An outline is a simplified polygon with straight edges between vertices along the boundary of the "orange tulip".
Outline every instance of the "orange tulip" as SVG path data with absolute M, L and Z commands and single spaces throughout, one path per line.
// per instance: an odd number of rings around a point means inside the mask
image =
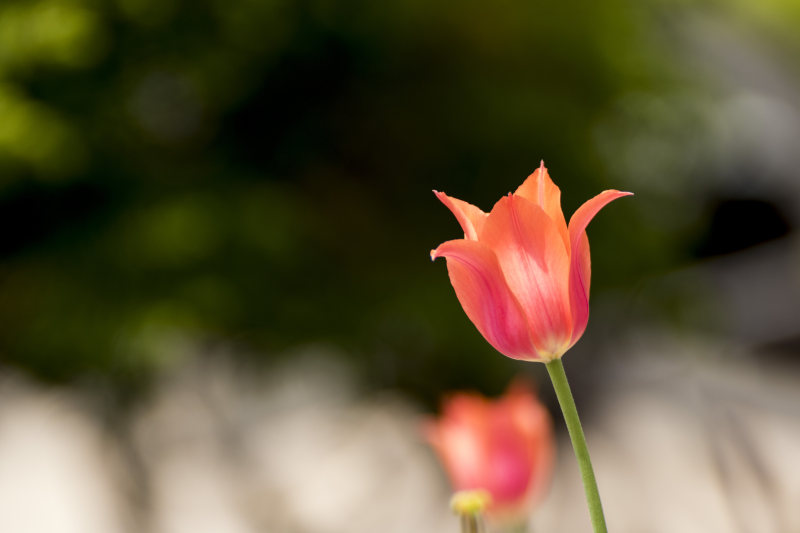
M 585 229 L 594 216 L 612 200 L 632 193 L 608 189 L 583 204 L 573 215 L 568 226 L 560 205 L 560 190 L 551 180 L 543 163 L 514 193 L 501 198 L 488 214 L 468 203 L 436 191 L 435 195 L 454 213 L 464 232 L 464 238 L 445 242 L 431 252 L 431 258 L 445 257 L 451 282 L 466 314 L 486 340 L 500 352 L 514 359 L 547 362 L 560 358 L 582 335 L 588 322 L 590 276 L 591 272 L 589 244 Z
M 425 435 L 441 459 L 455 491 L 474 490 L 486 490 L 491 497 L 487 513 L 488 517 L 504 521 L 518 522 L 525 519 L 535 504 L 540 500 L 549 484 L 554 458 L 554 445 L 551 420 L 548 413 L 528 387 L 517 381 L 509 389 L 505 395 L 494 402 L 476 394 L 458 393 L 444 401 L 442 417 L 425 425 Z

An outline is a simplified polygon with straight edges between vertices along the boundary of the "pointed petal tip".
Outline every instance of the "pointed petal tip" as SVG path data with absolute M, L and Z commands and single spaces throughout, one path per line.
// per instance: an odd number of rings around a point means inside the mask
M 446 193 L 433 189 L 432 191 L 436 198 L 446 206 L 450 209 L 452 210 L 451 206 L 450 208 L 449 198 Z
M 452 210 L 451 205 L 453 200 L 445 193 L 439 190 L 433 189 L 432 191 L 436 198 L 444 204 L 450 209 Z
M 434 260 L 438 257 L 437 255 L 437 251 L 436 249 L 432 249 L 430 252 L 430 257 L 431 261 L 436 261 Z
M 603 204 L 607 203 L 613 200 L 628 196 L 633 196 L 635 193 L 627 191 L 622 191 L 615 189 L 608 189 L 603 191 L 598 195 L 595 198 L 603 197 L 607 200 Z M 587 203 L 595 199 L 591 198 Z

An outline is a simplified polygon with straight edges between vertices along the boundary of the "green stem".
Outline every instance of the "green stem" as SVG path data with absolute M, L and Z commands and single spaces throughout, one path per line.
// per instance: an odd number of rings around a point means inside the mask
M 578 415 L 575 403 L 569 386 L 561 359 L 556 359 L 546 364 L 546 365 L 561 407 L 579 466 L 582 478 L 594 533 L 607 533 L 605 521 L 596 481 L 591 462 L 585 438 Z
M 477 513 L 473 514 L 465 514 L 461 515 L 461 527 L 462 533 L 484 533 L 483 524 L 481 515 Z

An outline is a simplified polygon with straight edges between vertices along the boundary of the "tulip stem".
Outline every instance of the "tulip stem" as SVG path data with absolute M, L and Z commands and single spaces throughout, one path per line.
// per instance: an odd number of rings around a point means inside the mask
M 607 529 L 597 486 L 584 434 L 573 397 L 569 386 L 561 359 L 557 359 L 545 364 L 553 384 L 560 406 L 562 410 L 581 474 L 594 533 L 607 533 Z
M 484 533 L 484 529 L 482 513 L 490 503 L 491 498 L 488 492 L 484 490 L 465 490 L 456 492 L 452 497 L 450 502 L 451 508 L 460 517 L 462 533 Z
M 473 514 L 471 515 L 461 515 L 461 527 L 462 533 L 484 533 L 483 523 L 480 514 Z

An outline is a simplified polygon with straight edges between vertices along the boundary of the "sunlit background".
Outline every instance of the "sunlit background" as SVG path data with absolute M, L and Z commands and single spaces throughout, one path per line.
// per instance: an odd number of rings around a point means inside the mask
M 588 229 L 593 251 L 592 314 L 586 334 L 564 360 L 585 423 L 611 530 L 623 533 L 800 531 L 800 240 L 800 2 L 783 0 L 444 3 L 413 0 L 1 0 L 0 22 L 0 531 L 40 533 L 457 532 L 458 521 L 448 513 L 448 483 L 418 430 L 446 391 L 466 388 L 497 396 L 516 374 L 529 375 L 554 414 L 560 446 L 553 491 L 532 519 L 533 533 L 589 531 L 580 482 L 544 366 L 513 361 L 494 352 L 465 317 L 451 289 L 443 261 L 431 264 L 428 251 L 461 230 L 430 190 L 438 189 L 488 210 L 545 160 L 568 215 L 585 200 L 609 187 L 637 193 L 604 209 Z

